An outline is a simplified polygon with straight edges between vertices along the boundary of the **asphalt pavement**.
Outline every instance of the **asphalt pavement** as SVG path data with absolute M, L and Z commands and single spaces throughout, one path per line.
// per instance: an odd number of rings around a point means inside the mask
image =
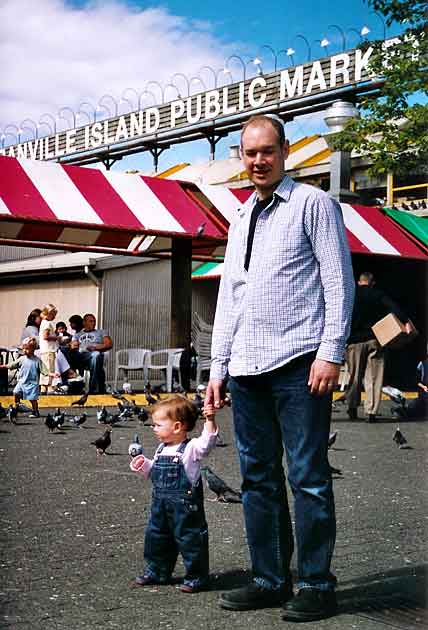
M 88 421 L 80 428 L 72 427 L 67 418 L 64 431 L 49 433 L 43 422 L 48 409 L 41 409 L 42 419 L 32 419 L 21 413 L 16 426 L 0 420 L 0 457 L 1 493 L 0 627 L 9 630 L 64 630 L 127 629 L 222 630 L 227 627 L 245 630 L 249 627 L 283 629 L 297 626 L 281 620 L 279 608 L 245 612 L 230 612 L 218 608 L 219 593 L 251 580 L 241 506 L 214 502 L 209 489 L 204 492 L 210 535 L 212 590 L 192 595 L 181 593 L 175 585 L 133 589 L 132 580 L 143 568 L 143 536 L 149 513 L 151 486 L 129 470 L 128 445 L 137 431 L 148 455 L 153 454 L 156 444 L 151 428 L 131 419 L 112 431 L 112 445 L 105 456 L 98 456 L 90 442 L 103 433 L 92 407 L 87 409 Z M 338 437 L 330 453 L 330 464 L 343 472 L 334 481 L 338 527 L 337 544 L 332 568 L 338 579 L 339 612 L 335 618 L 302 625 L 331 630 L 380 630 L 390 628 L 409 630 L 428 629 L 426 572 L 428 552 L 427 422 L 407 422 L 400 425 L 411 449 L 398 449 L 392 438 L 397 423 L 390 416 L 389 403 L 383 402 L 381 420 L 375 424 L 348 420 L 342 405 L 337 402 L 332 425 Z M 240 485 L 239 467 L 233 439 L 230 408 L 218 413 L 225 448 L 216 448 L 209 458 L 209 465 L 234 488 Z M 184 573 L 180 561 L 176 571 L 177 579 Z M 67 415 L 79 412 L 68 408 Z

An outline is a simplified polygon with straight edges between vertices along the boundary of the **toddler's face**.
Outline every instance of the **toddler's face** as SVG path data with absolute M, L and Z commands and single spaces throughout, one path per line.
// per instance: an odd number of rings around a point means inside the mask
M 168 443 L 175 435 L 176 422 L 172 420 L 167 417 L 159 411 L 153 413 L 152 416 L 153 430 L 157 438 L 161 442 Z
M 34 355 L 34 349 L 35 351 L 34 345 L 30 344 L 24 344 L 22 347 L 22 349 L 24 353 L 26 356 L 30 356 Z
M 60 326 L 58 327 L 57 328 L 57 332 L 58 334 L 62 334 L 62 335 L 66 334 L 66 328 L 64 326 Z

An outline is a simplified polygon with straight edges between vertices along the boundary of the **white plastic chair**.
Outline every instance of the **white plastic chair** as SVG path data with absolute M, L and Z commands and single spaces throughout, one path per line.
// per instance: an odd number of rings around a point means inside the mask
M 123 370 L 127 379 L 128 370 L 142 370 L 143 374 L 144 382 L 147 382 L 148 378 L 148 372 L 147 368 L 148 358 L 151 352 L 149 349 L 135 348 L 128 349 L 121 349 L 116 352 L 115 374 L 114 385 L 116 390 L 119 376 L 119 371 Z
M 147 380 L 149 380 L 149 370 L 166 370 L 166 387 L 168 392 L 172 392 L 173 376 L 173 371 L 174 369 L 179 371 L 179 366 L 181 355 L 184 349 L 185 348 L 168 348 L 155 351 L 149 352 L 146 362 L 146 367 L 148 375 Z M 158 356 L 159 362 L 155 361 Z

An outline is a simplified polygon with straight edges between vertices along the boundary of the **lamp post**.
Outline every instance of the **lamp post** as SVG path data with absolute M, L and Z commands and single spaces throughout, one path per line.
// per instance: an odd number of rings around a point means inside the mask
M 342 28 L 335 24 L 331 24 L 327 27 L 330 29 L 336 29 L 339 33 L 341 37 L 342 41 L 342 51 L 345 51 L 346 47 L 346 37 L 344 32 Z
M 183 97 L 182 96 L 177 86 L 173 83 L 167 83 L 164 88 L 163 92 L 162 101 L 163 103 L 170 102 L 166 100 L 165 95 L 167 88 L 172 88 L 176 91 L 178 99 L 180 99 Z
M 205 66 L 200 67 L 198 71 L 198 75 L 199 74 L 204 70 L 208 70 L 212 75 L 214 80 L 214 88 L 217 88 L 217 84 L 218 74 L 212 67 L 208 65 L 203 65 Z
M 97 110 L 93 104 L 87 101 L 84 101 L 79 104 L 79 108 L 76 113 L 76 117 L 82 114 L 86 115 L 88 118 L 89 122 L 91 122 L 91 118 L 88 112 L 87 112 L 83 109 L 83 106 L 92 108 L 93 120 L 93 122 L 96 122 L 96 114 Z
M 202 87 L 204 91 L 207 91 L 207 88 L 204 82 L 200 77 L 196 76 L 192 77 L 191 77 L 189 81 L 189 86 L 191 86 L 192 82 L 198 82 Z
M 45 113 L 40 116 L 39 121 L 39 129 L 42 124 L 43 124 L 49 127 L 51 134 L 53 133 L 56 134 L 57 132 L 57 122 L 55 117 L 48 113 Z M 52 125 L 52 127 L 44 120 L 42 120 L 43 117 L 47 118 L 51 121 Z
M 108 105 L 106 105 L 102 102 L 107 98 L 110 99 L 114 104 L 114 114 L 117 118 L 118 114 L 118 104 L 116 100 L 112 95 L 108 94 L 104 94 L 99 100 L 98 102 L 98 106 L 96 107 L 101 108 L 99 107 L 106 109 L 110 114 L 111 116 L 111 111 Z
M 186 85 L 187 89 L 187 96 L 189 96 L 190 92 L 190 83 L 188 78 L 184 73 L 178 72 L 171 77 L 171 83 L 168 85 L 171 85 L 176 88 L 179 94 L 179 98 L 181 98 L 181 96 L 180 92 L 174 83 L 174 79 L 177 77 L 183 79 Z
M 33 120 L 29 118 L 27 118 L 22 121 L 21 120 L 20 127 L 22 129 L 30 129 L 30 127 L 26 126 L 25 123 L 29 122 L 34 127 L 33 136 L 35 140 L 38 136 L 38 128 L 37 123 Z
M 142 106 L 142 102 L 145 96 L 147 95 L 151 96 L 153 100 L 153 104 L 156 105 L 156 98 L 154 94 L 149 90 L 147 90 L 145 89 L 139 96 L 138 102 L 138 106 L 141 111 Z
M 361 115 L 355 106 L 348 102 L 339 100 L 334 102 L 331 106 L 326 109 L 324 115 L 324 120 L 329 128 L 329 132 L 324 134 L 324 138 L 332 152 L 330 158 L 330 187 L 329 194 L 337 200 L 345 202 L 354 202 L 358 199 L 358 195 L 350 190 L 351 180 L 351 154 L 349 151 L 335 150 L 333 141 L 336 135 L 344 129 L 348 121 Z
M 359 43 L 363 41 L 363 35 L 367 33 L 365 32 L 363 34 L 363 28 L 367 28 L 365 27 L 364 27 L 359 31 L 354 28 L 348 28 L 346 32 L 351 34 L 352 33 L 356 35 L 359 41 Z M 366 31 L 369 32 L 370 32 L 370 30 Z
M 242 68 L 243 74 L 243 79 L 245 82 L 246 78 L 246 64 L 243 60 L 239 55 L 235 54 L 231 55 L 226 59 L 225 64 L 223 71 L 226 74 L 231 74 L 231 70 L 230 70 L 228 65 L 230 61 L 235 60 L 237 60 L 240 64 Z
M 5 139 L 7 135 L 13 135 L 15 139 L 15 143 L 16 143 L 20 144 L 21 140 L 22 129 L 16 125 L 11 123 L 11 124 L 6 125 L 3 130 L 3 135 Z M 15 132 L 10 132 L 6 130 L 12 127 L 15 129 Z
M 311 48 L 310 44 L 308 40 L 305 36 L 301 34 L 297 34 L 295 37 L 295 39 L 300 38 L 298 39 L 302 39 L 305 43 L 307 47 L 307 51 L 308 55 L 307 61 L 311 61 Z
M 130 102 L 128 98 L 128 97 L 125 96 L 127 92 L 132 92 L 136 99 L 136 108 L 138 107 L 139 99 L 138 91 L 131 87 L 127 87 L 122 91 L 121 98 L 129 103 Z M 133 109 L 133 105 L 131 102 L 131 106 Z
M 275 50 L 269 45 L 265 44 L 260 47 L 259 52 L 260 54 L 263 49 L 266 49 L 270 51 L 273 57 L 274 61 L 274 71 L 278 70 L 277 69 L 277 62 L 278 58 L 276 53 Z M 255 60 L 254 58 L 254 63 L 256 63 L 256 59 L 260 61 L 260 64 L 262 63 L 262 55 L 258 54 L 256 58 Z M 258 65 L 260 65 L 259 64 L 255 64 Z
M 163 102 L 163 88 L 159 81 L 154 80 L 150 80 L 146 85 L 144 89 L 144 91 L 146 91 L 149 85 L 153 84 L 154 85 L 160 89 L 161 98 L 162 104 Z M 156 104 L 156 101 L 155 102 Z
M 64 117 L 64 112 L 68 112 L 71 113 L 73 122 L 73 128 L 76 128 L 76 117 L 75 113 L 71 108 L 66 106 L 67 107 L 62 107 L 58 112 L 57 120 L 62 119 L 67 121 L 65 122 L 69 122 L 65 116 Z

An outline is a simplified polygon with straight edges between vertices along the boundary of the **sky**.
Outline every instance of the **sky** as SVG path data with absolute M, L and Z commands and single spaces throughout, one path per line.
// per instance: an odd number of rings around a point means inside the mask
M 295 63 L 305 62 L 309 44 L 312 60 L 325 55 L 318 43 L 325 37 L 330 41 L 327 54 L 341 51 L 345 39 L 347 49 L 358 44 L 358 33 L 364 25 L 369 28 L 372 39 L 383 37 L 383 20 L 362 0 L 337 1 L 301 0 L 297 2 L 268 0 L 242 3 L 220 0 L 210 2 L 170 0 L 165 2 L 131 0 L 0 0 L 0 66 L 3 72 L 0 87 L 0 132 L 6 145 L 13 143 L 18 128 L 23 128 L 23 139 L 32 137 L 33 123 L 42 123 L 39 133 L 44 133 L 55 123 L 60 130 L 70 126 L 74 118 L 70 110 L 89 112 L 100 101 L 113 116 L 116 101 L 121 113 L 138 108 L 134 89 L 139 95 L 150 80 L 164 85 L 173 82 L 182 92 L 187 88 L 181 72 L 189 78 L 199 76 L 209 89 L 213 74 L 208 70 L 199 70 L 204 65 L 219 71 L 231 55 L 238 55 L 246 62 L 248 73 L 256 69 L 251 61 L 259 56 L 264 71 L 272 71 L 276 53 L 279 67 L 287 59 L 280 49 L 295 48 Z M 209 155 L 209 144 L 205 141 L 173 146 L 160 156 L 160 170 L 178 163 L 205 161 Z M 326 129 L 319 113 L 287 123 L 286 132 L 291 141 Z M 152 158 L 147 154 L 139 154 L 117 162 L 116 169 L 138 168 L 144 170 L 152 169 Z M 238 134 L 232 134 L 217 144 L 216 158 L 227 157 L 230 145 L 238 142 Z M 242 64 L 232 59 L 228 64 L 235 82 L 242 79 Z M 160 95 L 160 88 L 153 82 L 149 90 Z M 176 93 L 170 86 L 165 93 L 172 98 Z M 396 34 L 393 27 L 386 30 L 388 36 Z M 196 79 L 192 84 L 194 92 L 200 84 Z M 81 124 L 86 124 L 87 118 L 80 113 Z

